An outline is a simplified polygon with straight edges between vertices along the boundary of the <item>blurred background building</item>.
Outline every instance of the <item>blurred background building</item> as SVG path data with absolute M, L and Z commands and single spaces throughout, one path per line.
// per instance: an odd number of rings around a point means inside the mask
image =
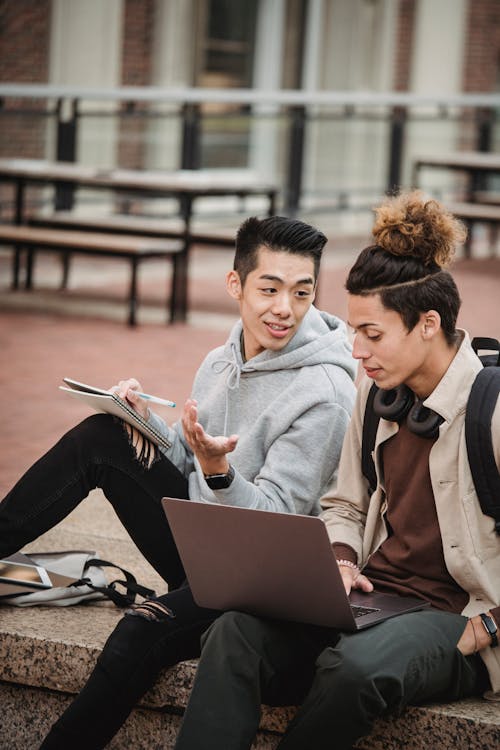
M 352 216 L 395 186 L 411 184 L 411 162 L 416 153 L 466 149 L 498 151 L 500 141 L 500 0 L 0 0 L 0 155 L 73 160 L 97 166 L 160 169 L 250 169 L 279 182 L 283 212 L 340 211 Z M 458 175 L 430 175 L 428 187 L 440 196 L 461 189 Z

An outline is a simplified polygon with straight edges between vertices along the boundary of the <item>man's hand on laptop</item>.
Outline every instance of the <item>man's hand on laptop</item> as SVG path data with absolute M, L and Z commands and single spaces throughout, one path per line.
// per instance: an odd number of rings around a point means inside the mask
M 359 589 L 368 593 L 369 592 L 373 591 L 373 585 L 367 577 L 361 573 L 358 567 L 353 564 L 347 564 L 347 561 L 341 561 L 338 560 L 339 568 L 346 592 L 349 595 L 352 589 Z
M 182 418 L 182 424 L 185 440 L 199 461 L 202 470 L 206 475 L 223 474 L 229 472 L 229 463 L 226 456 L 235 449 L 238 439 L 237 435 L 213 437 L 206 433 L 202 426 L 198 421 L 197 401 L 189 399 L 185 402 Z

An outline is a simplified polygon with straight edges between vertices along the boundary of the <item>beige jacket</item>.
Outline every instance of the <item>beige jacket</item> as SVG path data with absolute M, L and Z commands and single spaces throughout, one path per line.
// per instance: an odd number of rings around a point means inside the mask
M 492 518 L 482 513 L 475 491 L 467 457 L 464 425 L 467 399 L 476 374 L 482 366 L 472 349 L 467 334 L 462 332 L 463 340 L 457 354 L 440 382 L 424 404 L 445 418 L 438 438 L 431 450 L 429 461 L 431 479 L 447 568 L 453 578 L 471 596 L 463 612 L 464 616 L 473 616 L 500 605 L 500 536 L 496 534 Z M 346 543 L 356 550 L 361 567 L 387 536 L 385 521 L 386 501 L 383 482 L 380 475 L 380 445 L 399 430 L 396 423 L 380 420 L 375 445 L 374 456 L 378 479 L 378 485 L 373 495 L 369 496 L 367 482 L 361 471 L 362 422 L 371 381 L 367 377 L 360 386 L 352 419 L 344 440 L 336 489 L 322 499 L 324 520 L 331 540 Z M 486 697 L 500 701 L 500 647 L 484 649 L 481 654 L 488 670 L 493 689 Z M 500 398 L 493 415 L 492 430 L 496 463 L 500 468 Z

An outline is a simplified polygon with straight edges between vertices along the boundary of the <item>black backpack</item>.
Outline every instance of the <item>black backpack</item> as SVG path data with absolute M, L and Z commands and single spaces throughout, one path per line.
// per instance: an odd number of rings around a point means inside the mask
M 492 416 L 500 393 L 500 343 L 497 339 L 480 337 L 472 339 L 472 347 L 482 362 L 484 367 L 477 375 L 472 387 L 467 404 L 465 422 L 465 433 L 468 458 L 475 488 L 483 513 L 494 518 L 496 531 L 500 536 L 500 476 L 494 457 L 491 429 Z M 373 410 L 373 401 L 378 388 L 374 383 L 369 392 L 364 415 L 362 445 L 362 471 L 370 486 L 370 492 L 374 491 L 377 480 L 372 456 L 379 419 Z M 493 351 L 497 354 L 478 354 L 483 350 Z

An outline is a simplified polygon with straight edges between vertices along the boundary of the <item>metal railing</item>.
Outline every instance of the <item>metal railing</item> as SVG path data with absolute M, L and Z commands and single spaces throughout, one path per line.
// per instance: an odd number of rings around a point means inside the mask
M 371 204 L 373 197 L 409 184 L 412 160 L 418 151 L 441 150 L 500 151 L 500 96 L 495 94 L 471 94 L 440 96 L 425 96 L 402 93 L 271 91 L 262 90 L 131 87 L 104 89 L 59 86 L 0 84 L 0 150 L 3 156 L 32 156 L 79 162 L 93 155 L 94 161 L 110 160 L 105 166 L 196 169 L 206 166 L 256 169 L 277 182 L 281 195 L 280 210 L 292 216 L 305 208 L 314 211 L 362 207 Z M 436 191 L 449 189 L 448 179 L 460 179 L 455 175 L 432 184 Z M 36 129 L 33 123 L 40 125 L 37 139 L 29 140 Z

